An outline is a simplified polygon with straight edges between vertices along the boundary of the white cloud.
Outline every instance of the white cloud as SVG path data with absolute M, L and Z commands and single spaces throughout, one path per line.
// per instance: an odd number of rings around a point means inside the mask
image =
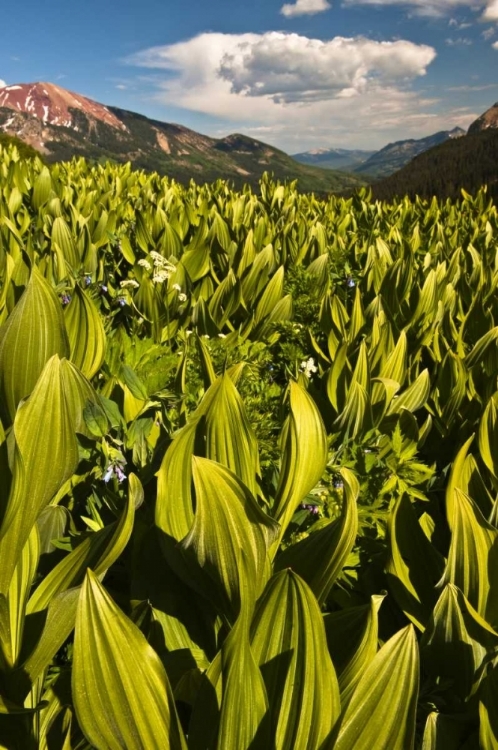
M 490 21 L 498 21 L 498 0 L 490 0 L 488 3 L 483 15 L 483 20 Z
M 498 50 L 498 41 L 492 44 L 492 47 L 497 50 Z
M 484 20 L 498 20 L 498 0 L 343 0 L 343 5 L 348 6 L 362 5 L 379 6 L 393 6 L 395 5 L 412 9 L 415 14 L 427 16 L 440 17 L 459 9 L 467 9 L 477 11 L 484 11 L 482 18 Z
M 151 68 L 162 68 L 179 73 L 178 78 L 165 82 L 164 89 L 179 95 L 181 99 L 191 101 L 193 91 L 203 99 L 205 90 L 213 100 L 229 98 L 233 102 L 245 99 L 266 99 L 268 103 L 301 103 L 356 96 L 383 85 L 390 85 L 424 75 L 428 66 L 436 56 L 435 49 L 426 45 L 418 45 L 408 41 L 380 42 L 361 37 L 353 38 L 336 37 L 328 41 L 313 39 L 293 33 L 269 32 L 262 34 L 249 33 L 238 35 L 211 33 L 202 34 L 188 41 L 162 47 L 151 48 L 134 56 L 129 62 Z
M 6 86 L 7 84 L 4 80 L 0 79 L 0 88 Z
M 286 3 L 282 7 L 280 13 L 287 17 L 291 17 L 305 15 L 313 15 L 327 10 L 331 8 L 331 6 L 328 0 L 296 0 L 295 4 Z
M 361 37 L 352 39 L 339 37 L 326 41 L 280 32 L 240 34 L 204 33 L 189 40 L 142 51 L 127 60 L 132 65 L 165 71 L 154 98 L 156 102 L 212 116 L 214 125 L 210 135 L 224 135 L 235 130 L 258 137 L 291 153 L 316 146 L 351 145 L 377 148 L 401 137 L 418 137 L 457 125 L 466 126 L 478 115 L 466 111 L 444 112 L 436 99 L 425 98 L 411 89 L 411 81 L 424 74 L 437 54 L 433 48 L 404 40 L 380 42 Z
M 460 37 L 456 38 L 447 38 L 444 43 L 448 46 L 457 47 L 471 46 L 474 42 L 470 39 L 465 37 Z
M 494 27 L 490 27 L 488 28 L 481 33 L 482 37 L 486 40 L 490 39 L 491 37 L 495 35 L 495 31 Z

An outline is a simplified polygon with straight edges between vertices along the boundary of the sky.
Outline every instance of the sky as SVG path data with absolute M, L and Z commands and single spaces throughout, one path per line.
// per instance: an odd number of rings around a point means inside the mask
M 161 121 L 178 123 L 215 138 L 238 132 L 262 140 L 291 154 L 317 148 L 348 148 L 377 149 L 395 140 L 421 137 L 457 126 L 464 128 L 498 100 L 498 0 L 263 0 L 86 0 L 78 3 L 59 0 L 25 0 L 21 3 L 0 3 L 0 81 L 9 84 L 43 81 L 52 82 L 106 104 L 138 112 Z

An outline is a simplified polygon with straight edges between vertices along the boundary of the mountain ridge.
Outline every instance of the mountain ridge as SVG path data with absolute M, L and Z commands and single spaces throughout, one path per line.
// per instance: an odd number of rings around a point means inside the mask
M 131 161 L 135 167 L 164 174 L 186 184 L 193 178 L 197 181 L 212 182 L 219 178 L 231 180 L 237 188 L 246 183 L 256 187 L 264 171 L 271 171 L 278 180 L 298 180 L 299 190 L 326 194 L 332 191 L 351 190 L 366 183 L 364 178 L 300 164 L 279 149 L 252 138 L 237 133 L 218 139 L 203 135 L 182 125 L 162 122 L 127 110 L 102 104 L 53 84 L 39 82 L 28 84 L 13 84 L 0 88 L 0 131 L 16 136 L 41 152 L 49 162 L 67 160 L 75 156 L 82 156 L 97 161 L 113 160 L 119 162 Z

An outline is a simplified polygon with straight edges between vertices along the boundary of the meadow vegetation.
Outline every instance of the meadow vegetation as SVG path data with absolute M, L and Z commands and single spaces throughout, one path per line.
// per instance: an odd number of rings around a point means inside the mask
M 454 200 L 375 202 L 364 188 L 352 197 L 321 199 L 264 175 L 257 190 L 234 191 L 228 182 L 188 186 L 123 165 L 90 165 L 82 159 L 47 167 L 38 159 L 24 160 L 14 146 L 0 147 L 0 744 L 10 750 L 181 750 L 453 750 L 498 747 L 498 213 L 483 191 Z

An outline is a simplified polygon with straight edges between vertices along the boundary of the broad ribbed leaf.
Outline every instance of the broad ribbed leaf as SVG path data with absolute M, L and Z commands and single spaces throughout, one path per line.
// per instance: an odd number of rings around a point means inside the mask
M 259 462 L 256 438 L 246 415 L 243 403 L 229 375 L 225 374 L 210 387 L 189 423 L 178 432 L 165 454 L 158 475 L 158 488 L 156 508 L 156 524 L 163 533 L 162 540 L 165 553 L 177 572 L 181 574 L 182 563 L 178 558 L 176 543 L 181 541 L 189 532 L 194 519 L 193 504 L 191 495 L 192 455 L 196 453 L 226 466 L 238 476 L 254 496 L 257 491 L 257 476 L 259 472 Z
M 329 651 L 338 676 L 342 708 L 346 706 L 366 669 L 376 655 L 378 648 L 378 612 L 385 596 L 372 596 L 370 604 L 353 607 L 324 615 L 324 623 Z
M 480 725 L 479 737 L 481 750 L 495 750 L 498 746 L 498 667 L 496 663 L 489 669 L 480 694 L 479 711 Z
M 5 410 L 13 421 L 16 409 L 21 399 L 29 395 L 33 389 L 45 365 L 53 355 L 57 354 L 61 357 L 69 357 L 69 344 L 65 328 L 61 304 L 52 288 L 35 267 L 31 271 L 30 279 L 22 296 L 0 331 L 0 392 Z
M 72 679 L 72 694 L 78 722 L 88 741 L 98 750 L 143 750 L 147 748 L 165 748 L 186 750 L 186 744 L 178 718 L 170 685 L 161 661 L 140 631 L 115 604 L 93 573 L 88 571 L 81 593 L 76 619 Z
M 498 634 L 491 627 L 477 612 L 458 588 L 449 583 L 444 589 L 434 609 L 433 614 L 421 641 L 421 655 L 425 671 L 435 680 L 451 688 L 453 699 L 457 697 L 463 701 L 474 691 L 474 683 L 478 684 L 482 676 L 481 668 L 488 652 L 496 650 L 498 643 Z
M 250 584 L 256 597 L 261 593 L 269 573 L 268 549 L 278 534 L 278 525 L 260 509 L 256 501 L 249 491 L 235 475 L 220 464 L 203 458 L 193 457 L 193 475 L 196 497 L 196 510 L 193 526 L 181 545 L 188 559 L 193 555 L 197 565 L 190 568 L 196 587 L 202 593 L 211 598 L 230 619 L 237 615 L 240 607 L 240 553 L 244 552 Z
M 398 396 L 394 398 L 388 411 L 388 414 L 399 414 L 402 408 L 406 409 L 412 413 L 425 405 L 430 393 L 430 379 L 428 370 L 426 368 L 409 387 Z
M 487 610 L 492 609 L 494 617 L 491 622 L 495 622 L 498 614 L 496 590 L 498 570 L 496 564 L 498 530 L 486 521 L 476 504 L 464 493 L 455 488 L 452 536 L 446 567 L 440 584 L 451 583 L 458 587 L 481 616 L 486 616 Z M 488 596 L 492 589 L 493 595 L 488 608 Z
M 349 704 L 340 719 L 332 741 L 326 745 L 327 750 L 413 750 L 415 735 L 415 720 L 419 683 L 419 660 L 417 643 L 413 626 L 408 626 L 389 639 L 374 658 L 364 673 L 352 696 Z
M 71 301 L 64 311 L 64 318 L 69 339 L 71 360 L 80 370 L 89 380 L 97 373 L 101 366 L 105 356 L 106 338 L 102 321 L 95 305 L 85 292 L 76 284 Z
M 272 735 L 275 739 L 275 750 L 318 750 L 329 734 L 340 713 L 339 689 L 335 672 L 327 648 L 322 615 L 313 593 L 294 571 L 286 569 L 275 575 L 269 582 L 260 600 L 253 620 L 251 644 L 254 656 L 261 668 L 269 700 Z
M 444 560 L 428 539 L 421 527 L 407 495 L 403 495 L 395 504 L 389 516 L 388 527 L 390 546 L 390 553 L 386 568 L 390 588 L 398 604 L 405 614 L 423 632 L 439 594 L 435 587 L 440 579 L 444 569 Z
M 13 428 L 15 443 L 13 480 L 6 514 L 1 528 L 0 555 L 2 562 L 0 569 L 0 591 L 7 592 L 20 553 L 40 513 L 67 479 L 71 477 L 79 461 L 78 447 L 65 395 L 65 386 L 62 376 L 62 362 L 54 355 L 47 363 L 30 397 L 18 409 Z
M 96 532 L 92 533 L 69 554 L 60 561 L 44 578 L 33 593 L 28 603 L 28 612 L 33 613 L 44 609 L 49 606 L 53 598 L 64 591 L 74 586 L 81 585 L 87 569 L 92 568 L 97 575 L 101 575 L 117 560 L 124 550 L 128 542 L 133 528 L 135 508 L 139 506 L 143 500 L 143 491 L 141 483 L 134 474 L 130 474 L 128 499 L 120 520 L 113 523 Z
M 310 586 L 320 605 L 324 603 L 350 552 L 355 541 L 358 527 L 358 516 L 356 504 L 360 489 L 358 482 L 350 470 L 343 468 L 341 474 L 344 484 L 343 504 L 340 517 L 335 521 L 326 523 L 303 540 L 286 548 L 275 560 L 275 569 L 280 570 L 289 568 L 296 572 Z
M 278 487 L 272 514 L 281 526 L 280 537 L 283 535 L 298 505 L 318 482 L 324 471 L 327 459 L 327 445 L 326 434 L 322 419 L 314 402 L 305 389 L 292 380 L 289 387 L 290 413 L 284 429 L 283 454 Z

